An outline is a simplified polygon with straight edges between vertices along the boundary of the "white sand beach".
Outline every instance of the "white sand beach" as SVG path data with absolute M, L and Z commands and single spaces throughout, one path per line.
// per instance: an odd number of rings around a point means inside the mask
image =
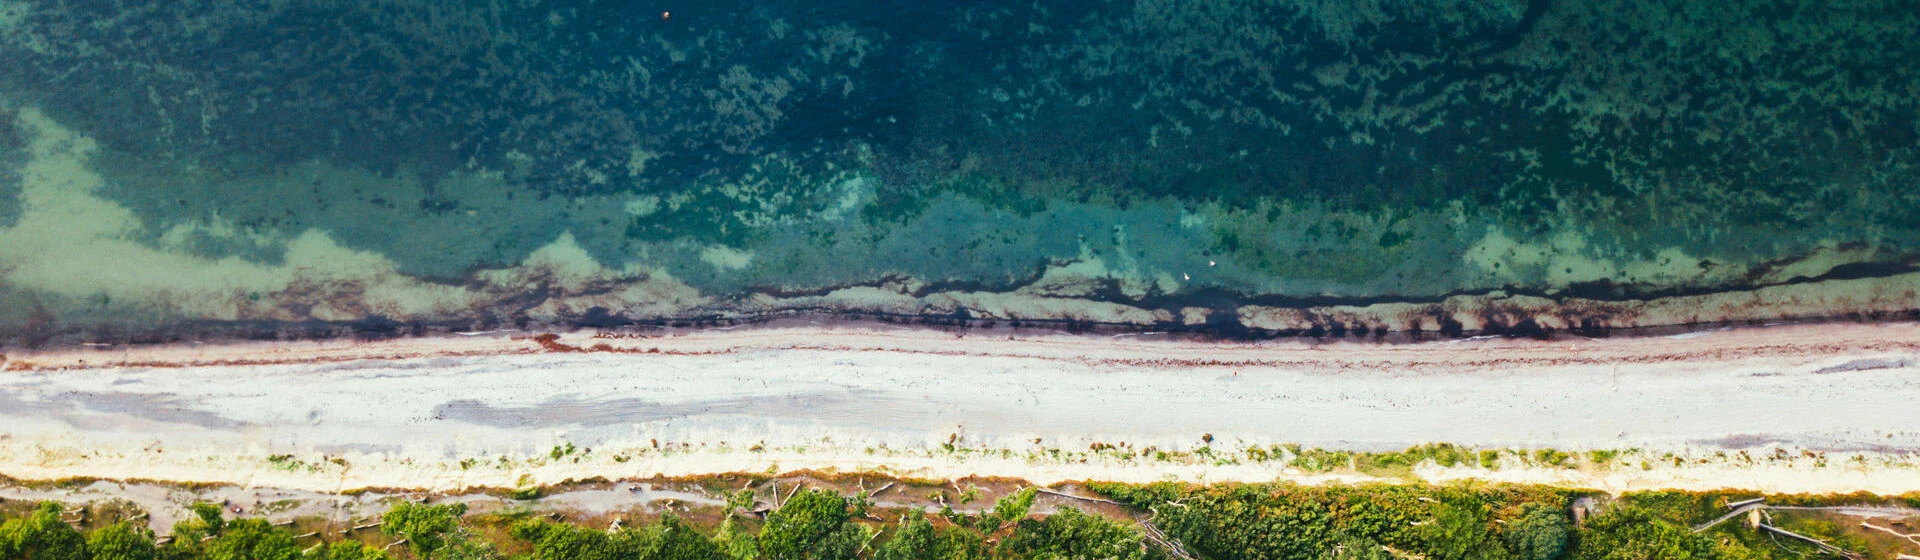
M 1488 338 L 1414 344 L 1189 341 L 1145 336 L 1077 336 L 796 323 L 721 330 L 639 333 L 487 333 L 378 341 L 258 342 L 71 349 L 13 354 L 0 378 L 0 475 L 31 480 L 83 477 L 229 483 L 302 489 L 511 487 L 579 479 L 803 469 L 882 472 L 926 477 L 1003 476 L 1035 480 L 1360 480 L 1358 473 L 1310 474 L 1280 460 L 1252 460 L 1242 450 L 1276 444 L 1381 452 L 1433 441 L 1492 449 L 1620 450 L 1627 453 L 1609 463 L 1550 468 L 1509 456 L 1501 468 L 1416 468 L 1425 480 L 1468 478 L 1563 484 L 1619 491 L 1659 487 L 1899 493 L 1920 490 L 1920 434 L 1912 404 L 1920 392 L 1920 328 L 1912 324 L 1822 324 L 1711 331 L 1676 336 L 1552 341 Z M 1118 446 L 1119 451 L 1089 452 L 1095 443 Z

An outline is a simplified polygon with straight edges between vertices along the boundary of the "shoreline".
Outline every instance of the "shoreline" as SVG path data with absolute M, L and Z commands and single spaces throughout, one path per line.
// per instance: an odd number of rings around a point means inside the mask
M 1033 295 L 1021 292 L 915 292 L 854 285 L 817 294 L 751 292 L 740 305 L 723 305 L 701 314 L 694 307 L 656 316 L 625 317 L 582 302 L 549 302 L 560 311 L 511 318 L 419 317 L 397 321 L 382 316 L 294 320 L 266 318 L 251 320 L 183 319 L 150 326 L 127 324 L 77 324 L 42 333 L 53 325 L 0 325 L 0 350 L 19 352 L 90 347 L 345 340 L 368 341 L 456 336 L 463 333 L 509 331 L 530 333 L 587 330 L 626 333 L 785 328 L 801 324 L 827 324 L 852 328 L 923 328 L 989 335 L 1166 335 L 1193 342 L 1340 341 L 1411 344 L 1493 336 L 1534 338 L 1634 338 L 1787 325 L 1898 324 L 1920 320 L 1920 271 L 1881 276 L 1805 279 L 1738 290 L 1685 292 L 1642 299 L 1593 298 L 1559 293 L 1488 291 L 1402 301 L 1390 298 L 1314 304 L 1285 298 L 1199 297 L 1189 305 L 1170 298 L 1142 301 Z
M 366 339 L 340 337 L 281 340 L 186 341 L 154 344 L 92 344 L 31 350 L 18 348 L 0 356 L 0 370 L 21 371 L 115 367 L 185 367 L 319 363 L 369 359 L 390 360 L 442 357 L 580 353 L 694 355 L 773 350 L 842 350 L 984 356 L 1076 357 L 1085 362 L 1154 363 L 1164 366 L 1292 363 L 1301 365 L 1391 362 L 1472 366 L 1508 363 L 1593 363 L 1622 360 L 1626 363 L 1650 363 L 1713 356 L 1784 356 L 1812 351 L 1811 360 L 1853 352 L 1920 351 L 1920 322 L 1779 322 L 1760 325 L 1726 325 L 1661 334 L 1591 337 L 1570 334 L 1546 339 L 1510 335 L 1483 335 L 1412 342 L 1386 342 L 1338 338 L 1280 338 L 1256 340 L 1197 340 L 1166 332 L 1078 333 L 1048 330 L 943 328 L 939 326 L 858 321 L 833 322 L 796 318 L 717 327 L 638 329 L 505 329 Z M 1240 360 L 1191 358 L 1199 354 L 1240 356 Z M 1463 345 L 1473 348 L 1472 353 L 1453 352 Z M 1502 358 L 1482 358 L 1489 353 L 1500 353 Z

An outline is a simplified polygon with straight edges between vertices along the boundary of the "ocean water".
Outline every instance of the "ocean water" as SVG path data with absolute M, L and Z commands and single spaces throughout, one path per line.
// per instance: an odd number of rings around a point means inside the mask
M 234 0 L 147 3 L 100 0 L 0 0 L 0 345 L 166 339 L 206 335 L 312 336 L 464 329 L 712 324 L 802 314 L 959 324 L 1181 330 L 1252 336 L 1577 331 L 1786 319 L 1910 317 L 1920 306 L 1920 5 L 1910 1 L 1366 1 L 1301 0 L 985 2 Z

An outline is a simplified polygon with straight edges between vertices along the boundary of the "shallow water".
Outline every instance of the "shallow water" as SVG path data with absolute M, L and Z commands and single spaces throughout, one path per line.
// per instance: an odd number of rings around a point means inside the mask
M 211 332 L 253 336 L 314 335 L 732 320 L 800 312 L 871 314 L 952 323 L 1053 321 L 1252 335 L 1588 330 L 1641 326 L 1639 298 L 1738 291 L 1823 280 L 1878 280 L 1817 288 L 1824 298 L 1799 307 L 1707 308 L 1667 322 L 1909 316 L 1918 307 L 1911 270 L 1920 246 L 1920 107 L 1920 12 L 1902 3 L 1465 1 L 1361 4 L 1297 0 L 1189 4 L 1082 0 L 1044 3 L 711 2 L 681 6 L 621 2 L 215 1 L 132 7 L 102 0 L 0 2 L 0 343 L 190 339 Z M 1251 306 L 1310 310 L 1296 325 L 1268 328 L 1248 318 Z M 1341 318 L 1337 305 L 1406 302 L 1436 308 Z M 1459 294 L 1536 295 L 1545 301 L 1514 314 L 1503 301 L 1448 303 Z

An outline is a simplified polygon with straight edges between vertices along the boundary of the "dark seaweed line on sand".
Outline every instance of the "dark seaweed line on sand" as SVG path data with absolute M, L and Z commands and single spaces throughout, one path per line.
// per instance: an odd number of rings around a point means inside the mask
M 472 317 L 435 321 L 397 321 L 380 315 L 352 321 L 180 321 L 145 327 L 112 326 L 55 328 L 53 332 L 27 332 L 19 327 L 0 327 L 0 347 L 60 347 L 86 344 L 143 345 L 183 342 L 350 339 L 377 340 L 503 329 L 530 331 L 588 329 L 647 331 L 764 325 L 797 318 L 859 324 L 916 325 L 954 330 L 957 334 L 1005 332 L 1055 332 L 1075 334 L 1124 334 L 1161 333 L 1198 340 L 1258 340 L 1288 338 L 1320 338 L 1369 340 L 1387 343 L 1445 340 L 1488 335 L 1545 339 L 1560 337 L 1660 336 L 1730 327 L 1835 322 L 1896 322 L 1920 320 L 1920 306 L 1896 311 L 1835 310 L 1824 315 L 1704 322 L 1656 326 L 1609 326 L 1607 316 L 1582 317 L 1572 299 L 1588 304 L 1630 305 L 1668 297 L 1705 296 L 1824 281 L 1881 278 L 1920 270 L 1910 262 L 1842 266 L 1820 276 L 1734 289 L 1672 290 L 1628 297 L 1605 283 L 1553 291 L 1508 288 L 1459 292 L 1429 297 L 1393 298 L 1292 297 L 1272 295 L 1247 295 L 1212 289 L 1173 295 L 1151 294 L 1143 298 L 1128 298 L 1114 285 L 1106 285 L 1081 301 L 1126 305 L 1145 310 L 1210 309 L 1205 323 L 1160 322 L 1141 324 L 1055 318 L 994 319 L 977 317 L 963 307 L 954 313 L 910 314 L 807 305 L 762 313 L 708 313 L 665 318 L 629 319 L 601 307 L 561 321 L 534 321 L 517 310 L 506 313 L 484 312 Z M 1534 296 L 1558 302 L 1563 306 L 1540 311 L 1576 326 L 1562 330 L 1543 326 L 1528 316 L 1509 316 L 1493 304 L 1479 311 L 1486 328 L 1467 329 L 1440 305 L 1451 297 L 1489 297 L 1497 292 L 1512 296 Z M 1314 309 L 1338 306 L 1362 307 L 1380 304 L 1430 305 L 1418 314 L 1434 321 L 1438 329 L 1343 321 Z M 1305 311 L 1310 328 L 1266 329 L 1244 325 L 1233 311 L 1245 304 Z M 916 290 L 915 296 L 967 290 L 976 286 L 943 283 Z M 752 293 L 785 298 L 816 294 L 767 289 Z

